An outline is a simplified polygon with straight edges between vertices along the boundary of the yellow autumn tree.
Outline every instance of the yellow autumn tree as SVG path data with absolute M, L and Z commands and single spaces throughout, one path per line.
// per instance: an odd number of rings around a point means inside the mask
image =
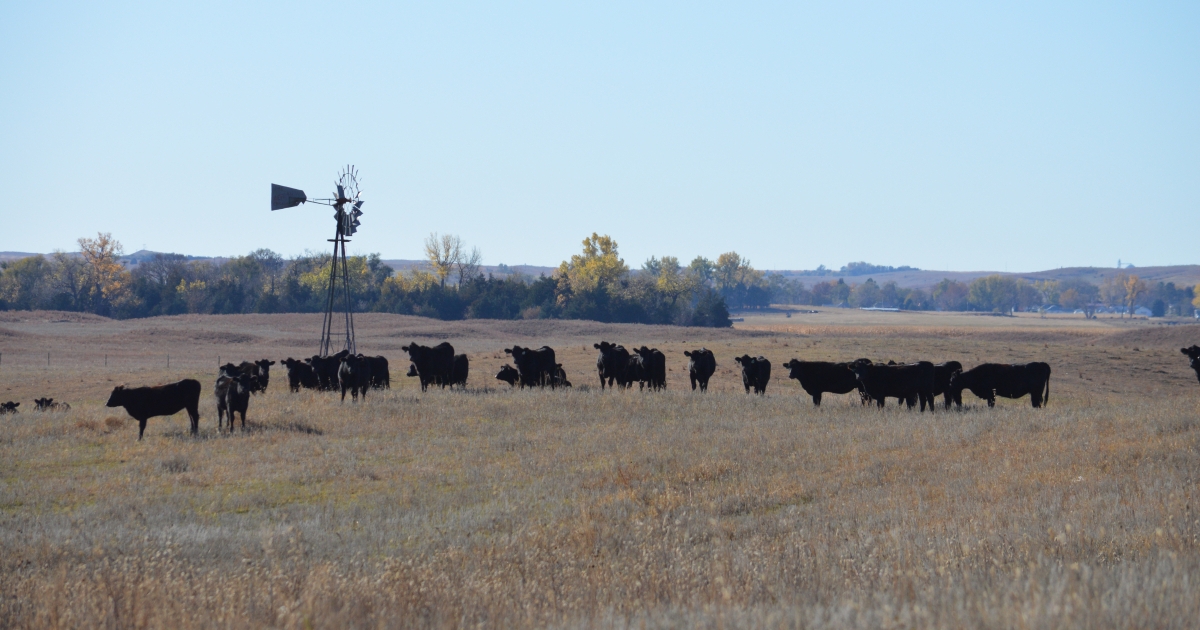
M 96 239 L 78 238 L 82 256 L 86 265 L 85 272 L 88 295 L 94 312 L 106 314 L 114 307 L 119 308 L 134 298 L 130 289 L 131 275 L 118 260 L 123 253 L 123 246 L 108 233 L 98 233 Z
M 583 252 L 562 263 L 557 272 L 560 278 L 566 278 L 573 292 L 587 292 L 613 284 L 625 276 L 629 270 L 623 259 L 619 258 L 617 242 L 607 235 L 601 236 L 595 233 L 583 240 Z

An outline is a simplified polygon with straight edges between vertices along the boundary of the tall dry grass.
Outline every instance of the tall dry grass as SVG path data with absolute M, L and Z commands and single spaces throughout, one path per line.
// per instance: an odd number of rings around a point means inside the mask
M 1173 397 L 1089 396 L 1054 390 L 1049 409 L 1031 410 L 1026 400 L 933 414 L 862 408 L 836 395 L 817 410 L 783 378 L 766 399 L 730 392 L 645 394 L 589 391 L 372 393 L 364 405 L 340 404 L 329 394 L 271 392 L 251 400 L 249 432 L 219 435 L 210 402 L 203 407 L 202 436 L 190 438 L 183 417 L 152 420 L 144 442 L 135 442 L 136 425 L 93 403 L 67 413 L 5 417 L 0 450 L 0 627 L 305 627 L 502 626 L 1081 627 L 1194 627 L 1200 612 L 1197 480 L 1200 473 L 1200 423 L 1195 418 L 1195 391 Z

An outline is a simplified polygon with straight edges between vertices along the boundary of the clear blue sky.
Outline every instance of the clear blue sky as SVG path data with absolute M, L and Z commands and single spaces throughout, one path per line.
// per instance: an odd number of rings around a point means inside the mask
M 761 268 L 836 267 L 853 260 L 936 269 L 1025 271 L 1062 266 L 1197 263 L 1200 232 L 1200 3 L 723 3 L 288 3 L 202 2 L 85 3 L 7 2 L 0 4 L 0 185 L 5 194 L 0 250 L 74 249 L 77 237 L 109 231 L 127 247 L 206 255 L 239 254 L 264 246 L 288 255 L 325 247 L 334 227 L 328 208 L 311 205 L 270 213 L 269 183 L 288 184 L 325 197 L 340 166 L 354 162 L 364 175 L 365 217 L 351 250 L 417 259 L 428 232 L 454 233 L 482 250 L 487 264 L 554 264 L 579 251 L 581 239 L 593 231 L 612 235 L 633 267 L 650 255 L 709 256 L 735 249 Z

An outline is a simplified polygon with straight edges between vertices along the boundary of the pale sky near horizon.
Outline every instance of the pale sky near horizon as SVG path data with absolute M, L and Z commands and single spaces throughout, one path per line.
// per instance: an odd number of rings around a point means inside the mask
M 578 3 L 89 3 L 7 2 L 0 9 L 0 187 L 7 194 L 0 251 L 74 250 L 76 238 L 109 231 L 131 252 L 142 248 L 198 255 L 232 255 L 265 246 L 288 256 L 325 248 L 334 228 L 329 208 L 311 205 L 270 213 L 268 184 L 279 183 L 327 197 L 339 168 L 353 162 L 363 174 L 364 217 L 351 251 L 418 259 L 429 232 L 453 233 L 481 249 L 485 263 L 553 265 L 575 253 L 591 232 L 612 235 L 634 268 L 651 255 L 710 256 L 735 249 L 761 269 L 808 269 L 860 260 L 929 269 L 1030 271 L 1065 266 L 1114 266 L 1118 258 L 1139 266 L 1198 263 L 1193 247 L 1200 223 L 1200 3 Z

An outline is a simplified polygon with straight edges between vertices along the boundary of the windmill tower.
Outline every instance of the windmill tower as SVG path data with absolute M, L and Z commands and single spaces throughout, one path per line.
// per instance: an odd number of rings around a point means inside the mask
M 359 218 L 362 214 L 358 173 L 353 165 L 349 165 L 339 174 L 333 198 L 308 199 L 302 190 L 272 184 L 271 211 L 297 206 L 308 201 L 333 207 L 336 226 L 335 237 L 328 240 L 334 244 L 330 265 L 329 284 L 319 352 L 319 356 L 326 356 L 344 349 L 353 354 L 357 353 L 346 250 L 347 237 L 355 234 L 360 224 Z

